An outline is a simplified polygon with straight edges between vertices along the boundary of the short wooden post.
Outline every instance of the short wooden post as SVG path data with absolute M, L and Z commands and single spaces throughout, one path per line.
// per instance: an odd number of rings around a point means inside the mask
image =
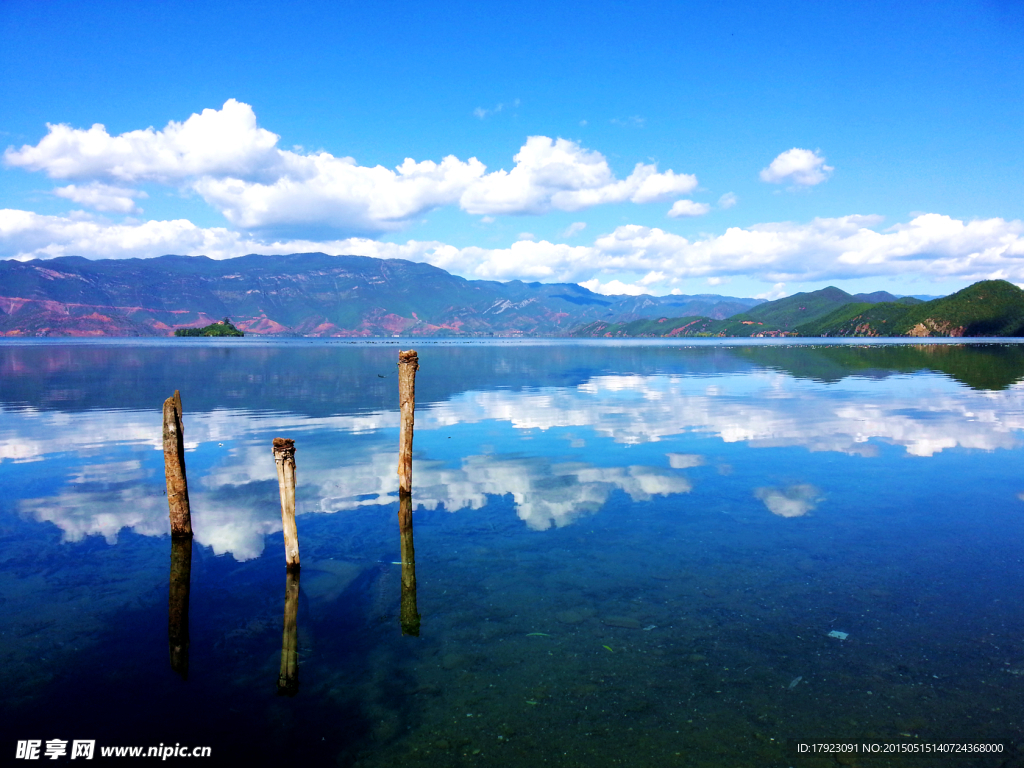
M 295 517 L 295 448 L 293 439 L 273 438 L 273 451 L 278 475 L 287 570 L 298 570 L 300 566 L 298 541 Z
M 400 410 L 400 442 L 398 471 L 400 496 L 412 493 L 412 456 L 415 398 L 415 379 L 418 368 L 418 355 L 414 350 L 399 351 L 398 375 Z
M 401 554 L 401 587 L 400 620 L 403 635 L 420 636 L 420 617 L 417 604 L 415 561 L 412 520 L 412 495 L 401 493 L 399 503 L 400 550 Z
M 171 668 L 187 681 L 189 662 L 189 614 L 190 580 L 192 552 L 192 538 L 183 537 L 172 537 L 170 575 L 168 636 Z
M 294 696 L 298 691 L 297 613 L 298 605 L 300 572 L 289 570 L 286 576 L 286 586 L 281 661 L 278 683 L 278 695 Z
M 173 396 L 165 400 L 163 407 L 163 444 L 165 463 L 166 486 L 172 537 L 193 536 L 184 457 L 184 446 L 181 395 L 177 389 Z

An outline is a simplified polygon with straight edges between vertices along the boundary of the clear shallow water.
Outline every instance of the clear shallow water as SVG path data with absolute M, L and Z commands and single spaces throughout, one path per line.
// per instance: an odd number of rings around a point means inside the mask
M 5 739 L 96 739 L 98 745 L 210 744 L 215 760 L 246 757 L 257 765 L 291 755 L 316 765 L 836 765 L 787 755 L 785 740 L 1024 741 L 1024 471 L 1024 350 L 1014 345 L 875 345 L 457 344 L 438 342 L 202 344 L 189 343 L 9 344 L 0 346 L 0 700 Z M 188 613 L 187 680 L 179 651 L 173 670 L 168 645 L 169 539 L 160 434 L 160 404 L 181 389 L 194 528 Z M 419 349 L 414 477 L 417 636 L 403 634 L 397 490 L 397 351 Z M 278 696 L 286 586 L 272 437 L 296 439 L 302 564 L 297 612 L 298 691 Z M 892 765 L 935 765 L 937 761 L 904 759 Z M 1000 765 L 1004 758 L 951 764 Z

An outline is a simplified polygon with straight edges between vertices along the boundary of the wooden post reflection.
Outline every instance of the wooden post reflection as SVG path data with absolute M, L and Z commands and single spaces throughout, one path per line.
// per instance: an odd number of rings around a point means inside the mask
M 294 696 L 297 694 L 299 685 L 298 676 L 297 619 L 300 574 L 298 570 L 288 570 L 286 574 L 286 584 L 283 633 L 280 672 L 278 682 L 278 695 Z
M 169 600 L 169 615 L 168 632 L 171 668 L 183 678 L 187 681 L 189 660 L 189 608 L 191 561 L 192 557 L 192 537 L 171 537 L 171 554 Z
M 416 591 L 415 556 L 413 538 L 412 511 L 412 496 L 408 494 L 400 494 L 399 518 L 401 559 L 401 596 L 400 619 L 403 635 L 419 636 L 420 628 L 420 616 L 418 612 Z

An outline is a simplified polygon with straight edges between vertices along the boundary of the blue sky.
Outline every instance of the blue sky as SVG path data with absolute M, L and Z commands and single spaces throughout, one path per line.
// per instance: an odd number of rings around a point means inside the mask
M 225 258 L 246 253 L 318 250 L 427 261 L 468 278 L 574 281 L 603 292 L 698 293 L 774 297 L 833 284 L 848 289 L 939 295 L 992 276 L 1024 285 L 1024 11 L 1018 2 L 843 3 L 823 2 L 729 3 L 399 3 L 66 2 L 3 0 L 0 11 L 0 142 L 0 258 L 42 258 L 73 254 L 96 258 L 149 257 L 171 252 Z

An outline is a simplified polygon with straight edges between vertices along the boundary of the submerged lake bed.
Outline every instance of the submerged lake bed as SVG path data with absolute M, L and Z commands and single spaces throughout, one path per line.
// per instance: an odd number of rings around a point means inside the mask
M 522 765 L 835 766 L 835 756 L 797 756 L 791 743 L 1002 744 L 1004 752 L 949 760 L 949 765 L 1022 765 L 1024 738 L 1024 346 L 1011 343 L 851 344 L 394 340 L 30 341 L 0 343 L 0 706 L 11 751 L 21 739 L 95 740 L 101 746 L 210 745 L 214 761 L 298 759 L 313 765 Z M 195 541 L 172 561 L 161 437 L 161 403 L 180 389 Z M 411 532 L 407 540 L 398 528 L 398 349 L 419 350 Z M 275 436 L 295 439 L 301 577 L 286 582 L 277 477 L 270 443 Z M 928 766 L 945 763 L 914 753 L 872 758 L 871 765 Z M 292 651 L 299 671 L 284 686 L 282 656 Z

